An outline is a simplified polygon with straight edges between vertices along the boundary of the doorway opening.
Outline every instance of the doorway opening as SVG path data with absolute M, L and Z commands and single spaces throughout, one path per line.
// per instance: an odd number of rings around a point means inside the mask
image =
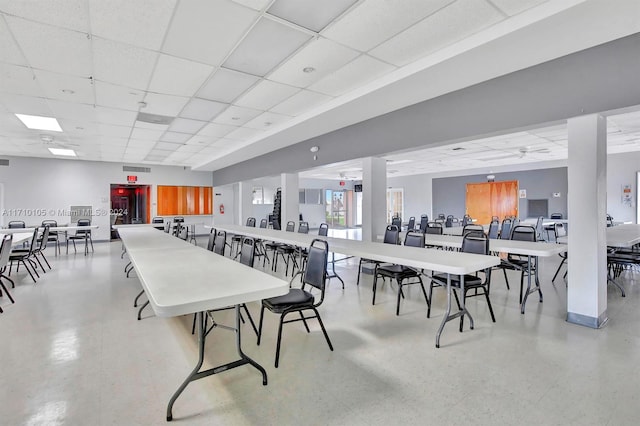
M 110 184 L 111 212 L 111 225 L 122 224 L 139 224 L 151 222 L 151 210 L 150 206 L 151 198 L 151 185 L 134 185 Z M 117 233 L 112 232 L 112 239 L 117 238 Z
M 325 193 L 326 223 L 333 228 L 342 228 L 354 226 L 350 213 L 352 208 L 351 206 L 353 202 L 353 191 L 343 190 L 334 190 L 326 189 Z

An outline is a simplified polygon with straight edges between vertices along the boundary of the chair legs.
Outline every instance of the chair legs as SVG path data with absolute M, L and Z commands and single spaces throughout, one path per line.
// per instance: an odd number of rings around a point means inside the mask
M 398 292 L 397 297 L 396 316 L 399 316 L 400 306 L 400 301 L 403 296 L 402 287 L 406 285 L 417 284 L 416 282 L 406 283 L 401 282 L 403 281 L 398 281 Z M 430 297 L 428 297 L 421 277 L 418 276 L 419 283 L 427 304 L 428 313 L 430 312 L 431 304 Z
M 303 309 L 298 309 L 282 312 L 279 323 L 275 359 L 275 368 L 278 368 L 281 345 L 283 326 L 284 324 L 292 322 L 302 321 L 308 333 L 310 331 L 306 320 L 316 318 L 320 326 L 324 336 L 331 351 L 335 350 L 334 349 L 327 332 L 322 321 L 319 313 L 315 307 L 311 306 Z M 257 345 L 260 345 L 265 306 L 262 304 L 260 316 L 258 331 Z M 285 321 L 285 316 L 290 313 L 298 312 L 301 318 Z M 313 310 L 315 315 L 309 317 L 305 317 L 302 310 L 309 310 L 309 309 Z

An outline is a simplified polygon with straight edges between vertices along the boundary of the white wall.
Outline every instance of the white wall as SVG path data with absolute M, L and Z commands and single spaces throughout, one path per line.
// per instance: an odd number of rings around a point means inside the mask
M 157 198 L 156 185 L 212 186 L 212 172 L 196 172 L 177 167 L 150 165 L 151 173 L 135 173 L 122 171 L 122 163 L 20 157 L 4 157 L 10 159 L 10 166 L 0 166 L 0 181 L 4 186 L 4 207 L 0 221 L 3 226 L 11 220 L 23 220 L 30 225 L 35 225 L 46 219 L 52 219 L 61 224 L 72 222 L 70 216 L 58 215 L 59 211 L 68 211 L 71 205 L 87 205 L 93 207 L 94 213 L 92 223 L 100 227 L 92 233 L 95 240 L 108 240 L 110 236 L 110 184 L 127 184 L 127 175 L 138 175 L 138 185 L 152 185 L 151 196 L 151 217 L 156 216 Z M 184 220 L 188 223 L 200 222 L 211 223 L 211 216 L 186 216 Z M 22 214 L 18 214 L 14 210 L 22 210 Z
M 418 175 L 399 177 L 387 177 L 387 186 L 393 188 L 403 188 L 404 192 L 404 214 L 403 221 L 408 221 L 409 217 L 414 216 L 419 224 L 420 216 L 425 213 L 429 216 L 430 220 L 433 218 L 432 209 L 432 175 L 421 174 L 423 175 Z
M 629 152 L 631 153 L 613 154 L 607 156 L 607 212 L 613 217 L 615 221 L 629 221 L 636 223 L 637 194 L 636 181 L 636 174 L 640 169 L 640 152 Z M 631 206 L 627 206 L 622 203 L 622 185 L 632 185 L 632 190 L 633 200 Z
M 213 199 L 214 203 L 213 208 L 213 221 L 214 225 L 223 225 L 236 224 L 236 209 L 237 205 L 236 200 L 236 195 L 237 187 L 234 191 L 234 187 L 239 186 L 236 184 L 231 184 L 215 187 L 214 188 L 214 195 Z M 224 208 L 224 213 L 220 213 L 220 208 L 221 204 Z

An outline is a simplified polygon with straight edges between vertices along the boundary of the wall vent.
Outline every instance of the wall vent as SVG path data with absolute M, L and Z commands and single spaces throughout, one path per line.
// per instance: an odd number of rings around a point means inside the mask
M 9 160 L 7 159 L 0 159 L 0 166 L 9 166 Z
M 123 171 L 126 172 L 134 172 L 145 173 L 149 173 L 151 172 L 151 168 L 147 167 L 127 166 L 123 166 Z

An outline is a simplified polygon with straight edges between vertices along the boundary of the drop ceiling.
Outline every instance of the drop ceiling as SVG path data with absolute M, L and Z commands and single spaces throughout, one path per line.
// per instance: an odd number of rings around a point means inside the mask
M 505 38 L 523 28 L 563 13 L 568 21 L 583 11 L 576 9 L 587 0 L 548 1 L 542 0 L 336 0 L 321 2 L 310 0 L 67 0 L 63 2 L 0 0 L 0 155 L 53 157 L 48 148 L 72 148 L 81 160 L 188 166 L 206 171 L 297 142 L 426 98 L 390 96 L 369 111 L 354 111 L 320 123 L 313 121 L 328 111 L 408 77 L 437 63 L 439 55 L 454 55 L 499 36 Z M 595 31 L 591 37 L 573 43 L 571 50 L 578 50 L 630 33 L 640 24 L 633 22 L 610 29 Z M 56 117 L 64 131 L 56 134 L 24 128 L 15 113 Z M 172 117 L 168 125 L 139 120 L 139 113 Z M 530 61 L 538 62 L 566 52 L 553 51 L 552 43 Z M 561 144 L 543 138 L 553 156 Z M 621 13 L 634 2 L 623 0 L 617 5 Z M 308 127 L 293 134 L 286 133 L 306 122 Z M 527 138 L 539 138 L 533 131 L 518 137 Z M 506 72 L 497 63 L 494 75 Z M 537 153 L 527 153 L 526 158 L 535 158 Z

